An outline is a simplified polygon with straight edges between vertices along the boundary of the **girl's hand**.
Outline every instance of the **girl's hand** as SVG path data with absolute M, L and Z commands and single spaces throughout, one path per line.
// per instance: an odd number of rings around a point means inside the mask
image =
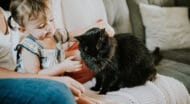
M 64 52 L 66 53 L 66 57 L 71 56 L 75 56 L 74 60 L 80 61 L 81 60 L 80 51 L 77 49 L 73 50 Z
M 71 56 L 67 58 L 61 63 L 60 63 L 65 72 L 72 72 L 81 70 L 82 66 L 83 65 L 79 62 L 81 61 L 74 61 L 75 57 L 73 56 Z
M 97 27 L 101 29 L 105 28 L 106 31 L 110 37 L 113 37 L 115 33 L 114 29 L 112 28 L 114 27 L 112 27 L 106 22 L 101 19 L 98 19 L 96 22 Z

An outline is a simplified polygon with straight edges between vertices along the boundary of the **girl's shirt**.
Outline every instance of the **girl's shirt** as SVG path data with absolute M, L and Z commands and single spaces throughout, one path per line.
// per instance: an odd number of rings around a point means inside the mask
M 61 33 L 61 31 L 57 30 L 55 36 L 54 34 L 54 39 L 56 43 L 56 47 L 53 49 L 45 49 L 37 40 L 37 39 L 30 35 L 27 36 L 18 44 L 16 48 L 17 52 L 17 64 L 16 71 L 25 73 L 26 71 L 24 69 L 23 65 L 23 61 L 21 57 L 22 51 L 21 53 L 22 48 L 24 48 L 29 51 L 33 54 L 37 56 L 39 58 L 40 64 L 40 68 L 42 69 L 46 69 L 55 65 L 59 63 L 64 60 L 65 57 L 64 52 L 62 45 L 63 43 L 67 41 L 67 37 L 66 40 Z

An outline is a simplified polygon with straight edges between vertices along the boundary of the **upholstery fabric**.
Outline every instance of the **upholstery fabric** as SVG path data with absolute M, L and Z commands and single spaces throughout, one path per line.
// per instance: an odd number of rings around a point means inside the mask
M 126 33 L 131 32 L 131 25 L 129 17 L 129 12 L 128 7 L 126 3 L 126 0 L 103 0 L 105 7 L 107 15 L 108 21 L 109 24 L 112 25 L 113 29 L 114 27 L 115 33 Z
M 145 42 L 145 31 L 143 25 L 141 16 L 139 8 L 139 3 L 143 3 L 148 4 L 148 1 L 146 0 L 127 0 L 127 3 L 129 8 L 130 22 L 131 20 L 132 31 L 134 34 L 135 35 L 144 42 Z
M 66 27 L 69 31 L 72 30 L 80 29 L 88 27 L 90 25 L 95 24 L 96 20 L 101 18 L 102 19 L 105 21 L 107 21 L 107 17 L 104 5 L 102 0 L 81 0 L 53 0 L 53 9 L 55 9 L 55 18 L 57 26 L 60 28 Z
M 87 89 L 85 92 L 85 95 L 90 99 L 94 100 L 98 100 L 98 104 L 189 104 L 190 102 L 189 94 L 186 91 L 186 89 L 182 83 L 181 85 L 181 82 L 171 77 L 161 75 L 157 75 L 157 79 L 156 80 L 152 82 L 148 81 L 145 85 L 131 88 L 123 88 L 118 91 L 108 92 L 106 96 L 104 95 L 98 95 L 97 92 L 96 92 L 89 90 L 89 88 L 95 84 L 95 80 L 90 81 L 86 83 L 84 85 Z
M 190 92 L 190 80 L 189 82 L 190 78 L 190 70 L 189 72 L 190 68 L 190 65 L 185 64 L 170 60 L 163 60 L 157 68 L 158 72 L 159 73 L 163 75 L 169 76 L 174 78 L 180 81 L 185 85 L 189 92 Z
M 174 0 L 148 0 L 149 4 L 152 4 L 162 6 L 174 6 Z
M 185 6 L 189 7 L 189 20 L 190 18 L 190 0 L 175 0 L 175 5 L 178 6 Z
M 190 49 L 175 49 L 173 50 L 168 50 L 161 52 L 163 54 L 164 58 L 172 60 L 178 61 L 185 64 L 189 64 L 190 66 Z M 190 71 L 190 68 L 189 69 Z

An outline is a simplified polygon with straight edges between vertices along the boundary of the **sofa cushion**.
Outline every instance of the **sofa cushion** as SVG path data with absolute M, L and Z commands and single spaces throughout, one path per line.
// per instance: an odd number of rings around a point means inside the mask
M 143 25 L 141 16 L 139 6 L 140 3 L 151 4 L 153 4 L 161 6 L 174 6 L 174 0 L 127 0 L 127 2 L 129 9 L 130 21 L 131 19 L 132 32 L 139 38 L 143 41 L 145 42 L 145 29 Z
M 117 33 L 126 33 L 131 32 L 131 26 L 129 16 L 128 6 L 127 5 L 126 0 L 103 0 L 105 7 L 107 15 L 109 25 L 110 24 L 114 29 L 116 34 Z
M 143 24 L 145 27 L 145 34 L 146 40 L 145 38 L 147 48 L 150 50 L 154 50 L 157 46 L 158 47 L 162 50 L 175 49 L 190 48 L 190 24 L 188 16 L 188 8 L 186 7 L 161 7 L 156 5 L 144 4 L 140 4 L 140 9 L 143 22 Z
M 190 0 L 175 0 L 175 5 L 178 6 L 184 6 L 189 7 L 189 19 L 190 17 Z
M 189 93 L 190 91 L 190 80 L 189 82 L 190 78 L 190 65 L 185 64 L 170 60 L 164 60 L 166 59 L 162 60 L 160 64 L 157 68 L 158 73 L 162 74 L 163 75 L 169 76 L 177 79 L 183 83 L 186 87 L 188 90 Z
M 145 31 L 143 25 L 141 16 L 139 8 L 139 3 L 144 3 L 148 4 L 148 1 L 146 0 L 127 0 L 127 3 L 129 10 L 130 19 L 132 28 L 132 32 L 140 39 L 144 42 L 145 42 Z
M 177 61 L 182 63 L 189 64 L 190 66 L 190 49 L 176 49 L 174 50 L 170 50 L 162 51 L 161 53 L 163 54 L 164 58 Z
M 54 15 L 55 15 L 56 25 L 60 28 L 66 27 L 69 31 L 80 29 L 82 29 L 88 27 L 88 26 L 96 23 L 97 19 L 102 19 L 105 21 L 107 21 L 107 17 L 103 1 L 101 0 L 65 0 L 53 0 L 53 7 L 54 11 L 56 11 Z

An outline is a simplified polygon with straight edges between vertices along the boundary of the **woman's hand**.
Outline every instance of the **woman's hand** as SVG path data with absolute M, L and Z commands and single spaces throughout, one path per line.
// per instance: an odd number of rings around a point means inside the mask
M 63 83 L 70 89 L 74 96 L 77 103 L 78 104 L 96 104 L 95 102 L 90 99 L 81 95 L 84 93 L 85 89 L 83 85 L 77 81 L 69 77 L 63 76 L 65 77 L 50 77 L 51 80 L 53 80 Z
M 61 77 L 49 77 L 48 79 L 54 80 L 65 84 L 71 91 L 76 98 L 77 100 L 79 96 L 80 97 L 83 92 L 84 94 L 85 89 L 83 85 L 77 81 L 69 77 L 65 76 Z
M 106 22 L 101 19 L 99 19 L 96 21 L 96 25 L 98 26 L 95 26 L 101 29 L 105 28 L 106 31 L 110 37 L 113 37 L 115 33 L 114 29 L 112 28 L 114 27 L 112 27 Z

